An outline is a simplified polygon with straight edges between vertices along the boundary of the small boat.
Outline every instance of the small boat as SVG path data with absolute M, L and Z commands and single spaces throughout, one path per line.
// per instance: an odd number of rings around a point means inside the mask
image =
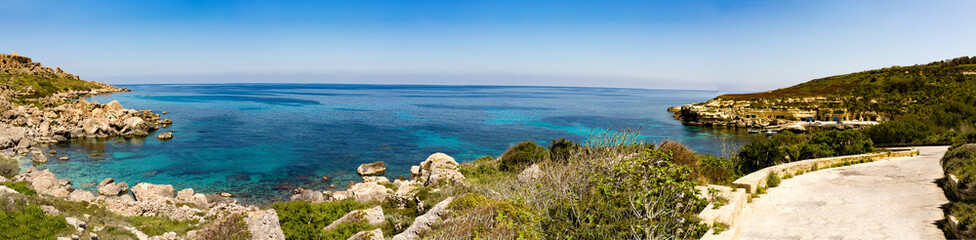
M 776 131 L 769 129 L 771 130 L 767 130 L 766 129 L 765 134 L 769 135 L 773 135 L 777 133 Z
M 751 134 L 757 134 L 761 132 L 760 130 L 748 130 L 748 133 Z

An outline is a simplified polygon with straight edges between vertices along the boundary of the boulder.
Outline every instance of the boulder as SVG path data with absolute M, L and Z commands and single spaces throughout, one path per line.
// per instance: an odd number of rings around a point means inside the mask
M 366 183 L 372 183 L 385 184 L 389 184 L 391 183 L 388 178 L 387 178 L 383 176 L 365 176 L 361 178 L 363 178 L 363 182 Z
M 249 212 L 245 221 L 253 239 L 272 240 L 284 240 L 285 237 L 281 228 L 277 214 L 274 209 L 269 209 L 264 211 L 259 211 Z
M 454 197 L 448 197 L 448 198 L 438 203 L 424 214 L 416 218 L 415 219 L 411 226 L 399 234 L 396 235 L 391 239 L 396 240 L 407 240 L 418 239 L 423 232 L 429 230 L 433 224 L 440 220 L 449 213 L 447 207 L 452 201 Z
M 357 172 L 359 175 L 366 176 L 381 175 L 386 172 L 385 163 L 386 162 L 380 161 L 377 162 L 362 164 L 357 168 Z
M 145 122 L 142 118 L 134 116 L 124 120 L 123 122 L 125 127 L 129 128 L 130 129 L 143 129 L 143 126 Z
M 114 100 L 109 103 L 105 105 L 105 108 L 109 110 L 122 110 L 125 108 L 116 100 Z
M 171 139 L 173 138 L 173 134 L 170 132 L 163 132 L 156 137 L 161 140 L 166 140 Z
M 374 226 L 383 224 L 385 222 L 382 207 L 378 206 L 369 209 L 355 210 L 350 212 L 346 214 L 342 217 L 335 220 L 323 229 L 325 231 L 329 231 L 333 230 L 340 225 L 347 223 L 365 221 L 369 224 Z
M 520 173 L 517 177 L 518 181 L 524 183 L 526 183 L 534 181 L 540 178 L 541 178 L 542 172 L 541 168 L 540 168 L 539 164 L 532 164 L 532 165 L 528 167 Z
M 384 240 L 383 232 L 381 228 L 379 228 L 369 231 L 362 231 L 358 233 L 355 234 L 346 240 Z
M 334 191 L 336 192 L 332 192 L 329 194 L 330 198 L 329 199 L 333 201 L 341 201 L 352 197 L 352 194 L 348 191 Z
M 393 191 L 385 186 L 374 183 L 359 183 L 349 187 L 347 191 L 351 193 L 352 197 L 357 201 L 362 202 L 377 202 L 385 200 Z
M 324 200 L 324 196 L 322 192 L 321 192 L 306 188 L 303 188 L 300 190 L 289 199 L 292 201 L 303 201 L 313 203 L 321 202 Z
M 80 202 L 89 202 L 95 198 L 94 194 L 88 191 L 79 189 L 76 189 L 69 194 L 68 199 L 69 201 Z
M 442 183 L 463 183 L 465 180 L 464 176 L 460 173 L 459 164 L 451 157 L 443 153 L 434 153 L 419 165 L 411 168 L 411 180 L 419 182 L 426 186 L 436 185 Z
M 131 188 L 132 193 L 135 195 L 135 199 L 139 201 L 152 201 L 156 200 L 169 198 L 173 198 L 175 194 L 175 188 L 171 185 L 160 185 L 147 183 L 143 182 L 138 184 Z
M 57 159 L 60 161 L 68 161 L 69 159 L 69 157 L 61 157 Z
M 30 182 L 33 189 L 39 193 L 51 195 L 58 198 L 67 198 L 74 189 L 71 185 L 69 179 L 58 180 L 54 174 L 48 169 L 41 171 L 36 170 L 34 167 L 30 167 L 23 175 L 18 175 L 17 179 L 13 179 L 16 181 L 24 180 Z
M 98 194 L 106 196 L 118 196 L 126 193 L 129 189 L 128 183 L 123 182 L 119 183 L 115 183 L 113 178 L 107 178 L 98 184 Z
M 31 160 L 34 162 L 40 163 L 44 163 L 48 161 L 48 159 L 44 154 L 44 153 L 38 150 L 36 150 L 31 152 Z

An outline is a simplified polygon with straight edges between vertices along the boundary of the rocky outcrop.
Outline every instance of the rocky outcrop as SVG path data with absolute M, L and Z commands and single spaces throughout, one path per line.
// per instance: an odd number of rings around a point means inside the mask
M 173 134 L 170 132 L 163 132 L 158 135 L 157 138 L 161 140 L 168 140 L 173 138 Z
M 349 187 L 347 191 L 351 193 L 353 198 L 357 201 L 364 202 L 379 202 L 385 200 L 393 191 L 385 186 L 375 183 L 358 183 Z
M 140 183 L 131 188 L 133 194 L 138 201 L 153 201 L 163 199 L 174 198 L 175 190 L 172 185 L 161 185 L 146 183 Z
M 425 186 L 429 186 L 444 183 L 465 183 L 465 177 L 460 172 L 459 164 L 449 155 L 442 153 L 435 153 L 430 156 L 418 166 L 413 166 L 411 169 L 411 180 L 419 182 Z
M 369 231 L 362 231 L 358 233 L 355 234 L 346 240 L 383 240 L 384 238 L 383 232 L 381 228 L 379 228 Z
M 252 239 L 273 240 L 284 240 L 285 237 L 279 223 L 279 219 L 275 210 L 272 209 L 261 211 L 255 211 L 249 212 L 245 221 L 248 227 L 248 230 L 251 234 Z
M 424 214 L 416 218 L 410 227 L 399 234 L 396 235 L 391 239 L 396 240 L 409 240 L 418 239 L 421 234 L 425 231 L 430 230 L 433 224 L 447 216 L 448 212 L 447 206 L 453 201 L 453 197 L 448 197 L 448 198 L 438 203 Z
M 38 193 L 50 195 L 59 198 L 67 198 L 74 189 L 71 185 L 70 179 L 63 179 L 59 180 L 51 171 L 47 169 L 40 171 L 31 166 L 25 173 L 14 177 L 13 181 L 24 181 L 30 183 L 31 187 L 37 191 Z
M 98 184 L 98 194 L 105 196 L 118 196 L 124 194 L 128 192 L 129 188 L 128 184 L 124 182 L 116 183 L 113 178 L 107 178 Z
M 343 224 L 365 221 L 367 223 L 374 226 L 379 225 L 385 223 L 384 214 L 382 209 L 380 206 L 376 206 L 368 209 L 356 210 L 351 211 L 340 218 L 335 220 L 323 229 L 325 231 L 332 231 L 337 227 Z
M 540 168 L 539 164 L 532 164 L 520 173 L 517 177 L 518 182 L 527 183 L 532 182 L 540 178 L 541 178 L 542 172 L 541 168 Z
M 385 163 L 386 162 L 380 161 L 377 162 L 362 164 L 357 168 L 357 172 L 359 175 L 366 176 L 381 175 L 386 172 Z

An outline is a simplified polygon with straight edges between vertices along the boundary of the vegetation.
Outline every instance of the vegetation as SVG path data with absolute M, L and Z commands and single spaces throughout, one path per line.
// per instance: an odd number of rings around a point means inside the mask
M 36 195 L 36 191 L 30 188 L 26 182 L 6 182 L 2 184 L 2 185 L 12 189 L 20 193 L 25 195 L 30 196 Z
M 0 156 L 0 176 L 7 178 L 11 178 L 15 175 L 19 174 L 20 170 L 19 166 L 16 160 L 5 156 Z
M 237 214 L 231 215 L 218 220 L 211 224 L 197 231 L 197 235 L 201 239 L 240 240 L 246 240 L 251 239 L 251 235 L 248 231 L 247 225 L 242 215 Z
M 757 141 L 743 146 L 738 153 L 738 170 L 745 173 L 752 172 L 768 167 L 789 162 L 810 159 L 836 156 L 868 153 L 874 150 L 872 140 L 863 132 L 852 130 L 829 130 L 811 129 L 809 133 L 795 134 L 787 131 L 774 135 L 767 139 Z
M 549 151 L 543 147 L 534 142 L 528 141 L 523 141 L 511 147 L 502 154 L 501 161 L 500 170 L 507 171 L 520 171 L 529 165 L 549 159 Z
M 365 208 L 368 206 L 350 199 L 348 200 L 334 202 L 312 203 L 301 201 L 283 202 L 275 203 L 271 206 L 277 212 L 282 229 L 287 239 L 338 239 L 337 234 L 344 233 L 352 229 L 356 228 L 356 225 L 345 226 L 335 231 L 323 232 L 323 228 L 327 226 L 333 221 L 340 218 L 351 211 Z M 347 238 L 356 232 L 351 233 L 341 239 Z
M 960 188 L 971 190 L 976 186 L 976 144 L 958 144 L 952 146 L 940 161 L 946 175 L 952 174 L 959 178 L 959 182 Z M 950 202 L 946 208 L 946 214 L 953 216 L 959 221 L 959 227 L 964 231 L 976 229 L 976 199 L 971 196 L 961 196 L 957 193 L 957 189 L 951 189 L 950 184 L 944 184 L 943 187 Z M 953 236 L 958 238 L 962 238 L 966 236 Z
M 23 203 L 17 204 L 10 203 L 6 201 L 0 201 L 0 229 L 4 229 L 0 233 L 0 239 L 55 239 L 58 234 L 71 230 L 63 217 L 48 216 L 36 205 L 27 205 Z
M 768 175 L 767 174 L 766 186 L 771 188 L 774 187 L 778 186 L 781 183 L 782 179 L 776 174 L 771 171 L 770 171 Z

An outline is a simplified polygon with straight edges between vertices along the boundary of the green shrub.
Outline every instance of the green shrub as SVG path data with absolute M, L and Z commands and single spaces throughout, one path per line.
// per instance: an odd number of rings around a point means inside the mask
M 9 207 L 3 205 L 11 204 L 6 201 L 0 201 L 0 230 L 0 239 L 55 239 L 57 235 L 70 229 L 64 218 L 60 217 L 48 216 L 36 205 L 28 205 L 22 209 L 12 211 Z
M 746 173 L 750 173 L 761 169 L 779 164 L 785 162 L 785 153 L 779 146 L 777 143 L 769 140 L 759 140 L 746 145 L 742 147 L 738 154 L 740 161 L 738 165 L 740 172 Z
M 481 204 L 487 203 L 487 198 L 482 195 L 474 193 L 467 193 L 463 195 L 456 198 L 452 201 L 448 207 L 450 209 L 453 211 L 459 211 L 469 209 Z
M 336 202 L 310 203 L 302 201 L 282 202 L 272 204 L 272 208 L 276 210 L 283 231 L 287 239 L 320 239 L 325 233 L 321 230 L 333 221 L 341 217 L 351 211 L 366 208 L 364 204 L 354 201 L 350 199 Z
M 928 137 L 936 134 L 935 130 L 930 122 L 924 121 L 920 117 L 913 116 L 909 116 L 898 119 L 882 123 L 865 129 L 864 131 L 871 139 L 874 143 L 920 143 L 925 142 Z
M 534 163 L 540 162 L 547 159 L 549 155 L 547 150 L 534 142 L 529 141 L 525 141 L 509 148 L 501 157 L 501 163 L 499 167 L 502 170 L 515 172 L 520 171 L 525 167 Z
M 549 148 L 550 159 L 559 162 L 563 162 L 568 159 L 573 150 L 577 149 L 577 145 L 571 141 L 567 140 L 563 138 L 558 139 L 560 140 L 552 139 L 552 144 Z
M 976 203 L 966 202 L 953 202 L 949 204 L 948 213 L 956 218 L 959 222 L 960 228 L 965 229 L 971 229 L 976 228 Z
M 0 156 L 0 176 L 2 176 L 9 179 L 16 175 L 20 173 L 20 169 L 17 160 L 3 156 Z
M 659 152 L 643 152 L 640 156 L 621 160 L 618 164 L 614 164 L 610 172 L 592 172 L 590 176 L 592 186 L 587 193 L 577 200 L 560 201 L 548 209 L 549 218 L 543 219 L 542 226 L 547 236 L 557 239 L 594 239 L 699 238 L 707 230 L 707 226 L 698 223 L 694 215 L 701 211 L 707 203 L 704 199 L 698 198 L 694 187 L 695 183 L 688 168 L 665 161 L 661 161 L 666 155 Z
M 6 182 L 1 185 L 3 185 L 16 191 L 22 194 L 30 196 L 36 195 L 36 191 L 29 187 L 27 182 Z
M 463 204 L 464 206 L 453 204 L 462 199 L 456 199 L 452 204 L 452 212 L 453 217 L 447 221 L 438 222 L 432 227 L 432 231 L 423 234 L 420 239 L 543 239 L 543 235 L 539 227 L 540 217 L 529 208 L 524 205 L 514 203 L 509 200 L 488 200 L 481 195 L 473 194 L 468 194 L 462 197 L 478 203 L 473 205 Z
M 700 159 L 696 168 L 696 173 L 705 183 L 725 185 L 729 184 L 737 178 L 739 174 L 736 170 L 735 164 L 733 160 L 723 157 L 718 157 L 707 154 L 699 156 Z
M 333 229 L 329 231 L 322 230 L 319 239 L 347 239 L 353 235 L 361 231 L 365 231 L 375 229 L 377 228 L 367 223 L 365 219 L 361 221 L 355 222 L 345 223 L 338 225 Z M 286 237 L 286 239 L 292 239 L 287 237 Z
M 946 153 L 941 160 L 941 164 L 945 173 L 950 173 L 958 177 L 961 183 L 968 184 L 976 182 L 976 144 L 967 144 L 954 148 Z
M 835 156 L 835 153 L 831 147 L 825 144 L 805 144 L 800 148 L 798 160 L 803 160 L 821 158 Z
M 766 185 L 769 187 L 774 187 L 778 186 L 781 182 L 781 178 L 776 174 L 774 172 L 770 171 L 768 175 L 767 174 Z

